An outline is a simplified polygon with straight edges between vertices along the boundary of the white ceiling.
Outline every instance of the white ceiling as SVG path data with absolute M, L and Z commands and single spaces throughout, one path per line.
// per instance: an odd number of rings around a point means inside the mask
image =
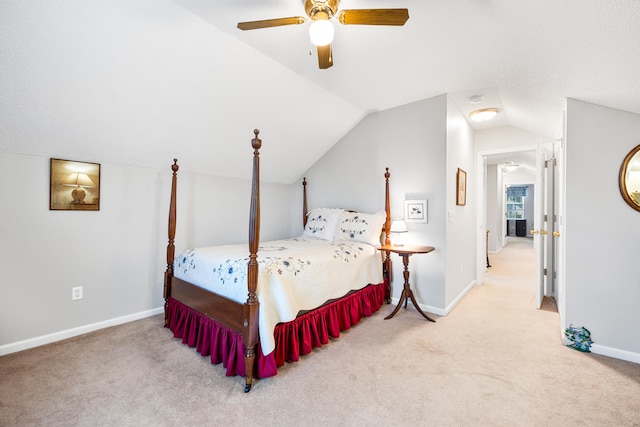
M 294 16 L 305 16 L 302 0 L 176 0 L 181 4 L 217 27 L 366 112 L 382 110 L 449 92 L 456 106 L 466 114 L 476 107 L 498 107 L 502 114 L 494 122 L 473 127 L 510 125 L 547 137 L 558 137 L 562 110 L 567 97 L 634 112 L 640 113 L 640 4 L 633 0 L 341 0 L 340 9 L 408 7 L 410 17 L 404 27 L 344 26 L 335 21 L 336 33 L 333 45 L 334 67 L 319 71 L 314 49 L 308 39 L 308 22 L 302 25 L 246 31 L 236 29 L 236 22 Z M 485 101 L 478 105 L 469 105 L 467 99 L 473 95 L 484 95 Z
M 369 113 L 448 93 L 463 114 L 479 107 L 499 107 L 499 117 L 474 129 L 509 125 L 549 138 L 558 136 L 565 98 L 573 98 L 640 114 L 640 2 L 629 0 L 342 0 L 341 9 L 407 7 L 411 16 L 404 27 L 337 25 L 333 46 L 334 66 L 326 71 L 318 69 L 315 51 L 308 40 L 308 24 L 250 31 L 237 30 L 236 22 L 304 15 L 303 0 L 113 0 L 0 2 L 0 151 L 157 168 L 178 157 L 183 170 L 233 177 L 250 176 L 250 141 L 254 127 L 263 130 L 262 177 L 266 181 L 292 183 Z M 483 95 L 484 101 L 473 106 L 466 101 L 472 95 Z
M 520 171 L 525 171 L 530 174 L 536 175 L 536 150 L 527 150 L 523 151 L 508 152 L 504 153 L 486 155 L 486 165 L 501 165 L 509 163 L 515 164 L 522 168 Z

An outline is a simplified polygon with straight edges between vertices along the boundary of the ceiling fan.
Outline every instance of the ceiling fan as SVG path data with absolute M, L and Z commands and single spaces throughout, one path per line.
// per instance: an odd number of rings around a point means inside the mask
M 338 13 L 339 0 L 304 0 L 304 7 L 309 19 L 313 21 L 309 30 L 312 43 L 317 46 L 319 69 L 327 69 L 333 65 L 331 43 L 333 39 L 334 29 L 330 21 L 334 16 L 342 25 L 378 25 L 401 26 L 409 19 L 408 9 L 404 8 L 380 9 L 362 9 L 342 10 Z M 237 23 L 237 27 L 242 30 L 252 30 L 280 26 L 301 24 L 307 21 L 307 18 L 300 16 Z

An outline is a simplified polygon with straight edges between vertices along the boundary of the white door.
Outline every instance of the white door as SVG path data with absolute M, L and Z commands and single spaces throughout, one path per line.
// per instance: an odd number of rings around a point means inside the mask
M 553 240 L 554 244 L 554 260 L 553 283 L 553 296 L 557 305 L 561 320 L 564 318 L 564 287 L 563 282 L 564 272 L 563 268 L 564 264 L 564 259 L 563 255 L 564 251 L 563 245 L 564 221 L 563 223 L 564 211 L 563 198 L 564 192 L 563 181 L 563 161 L 564 155 L 563 138 L 559 138 L 554 144 L 554 218 Z
M 536 252 L 536 308 L 540 309 L 544 296 L 544 246 L 540 232 L 544 221 L 545 189 L 545 175 L 544 171 L 545 155 L 545 148 L 538 145 L 536 156 L 536 181 L 535 185 L 538 190 L 538 194 L 534 201 L 534 222 L 533 227 L 529 233 L 533 235 L 534 243 L 534 248 Z
M 534 238 L 534 247 L 536 251 L 536 308 L 540 308 L 545 295 L 555 297 L 555 277 L 556 263 L 554 239 L 556 227 L 556 214 L 555 209 L 556 203 L 555 188 L 556 163 L 553 144 L 538 147 L 537 158 L 537 172 L 536 182 L 541 194 L 535 201 L 534 210 L 535 223 L 533 228 L 530 232 Z
M 547 153 L 545 161 L 545 199 L 544 228 L 541 230 L 544 249 L 544 268 L 545 290 L 544 295 L 553 297 L 555 294 L 555 284 L 554 280 L 556 267 L 555 266 L 556 261 L 554 239 L 554 231 L 556 230 L 555 193 L 555 178 L 556 162 L 552 148 Z

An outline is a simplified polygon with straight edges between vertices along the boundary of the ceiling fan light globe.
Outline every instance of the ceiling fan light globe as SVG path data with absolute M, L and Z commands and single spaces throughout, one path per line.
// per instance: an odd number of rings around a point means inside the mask
M 310 38 L 312 43 L 317 46 L 324 46 L 328 45 L 333 41 L 334 33 L 334 28 L 332 24 L 327 20 L 316 20 L 310 25 L 309 30 Z

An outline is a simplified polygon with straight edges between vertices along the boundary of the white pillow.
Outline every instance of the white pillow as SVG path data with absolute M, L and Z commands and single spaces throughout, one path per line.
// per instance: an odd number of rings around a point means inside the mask
M 336 230 L 334 240 L 356 241 L 366 243 L 375 246 L 380 246 L 380 238 L 383 226 L 386 220 L 386 214 L 383 210 L 373 214 L 369 214 L 357 212 L 346 212 L 345 210 L 342 214 Z
M 333 240 L 337 224 L 344 209 L 322 208 L 318 208 L 312 210 L 307 216 L 307 221 L 303 232 L 303 236 L 316 238 L 331 241 Z

